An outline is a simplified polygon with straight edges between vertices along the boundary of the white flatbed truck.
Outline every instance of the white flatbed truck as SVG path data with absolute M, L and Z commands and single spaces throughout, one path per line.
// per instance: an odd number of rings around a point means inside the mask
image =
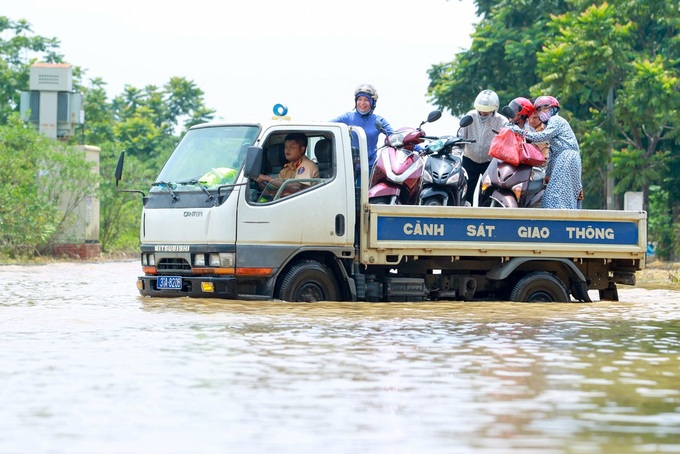
M 143 194 L 144 204 L 140 230 L 142 274 L 136 283 L 141 294 L 152 297 L 209 297 L 244 300 L 334 301 L 508 300 L 513 301 L 592 301 L 587 291 L 598 290 L 600 300 L 618 300 L 617 284 L 635 285 L 635 272 L 643 268 L 646 249 L 646 212 L 638 211 L 517 209 L 466 207 L 369 205 L 366 141 L 363 130 L 338 123 L 273 120 L 268 122 L 203 124 L 191 128 L 169 158 L 148 194 Z M 307 156 L 319 164 L 320 178 L 309 180 L 288 180 L 270 192 L 255 181 L 260 173 L 275 176 L 285 161 L 282 149 L 286 134 L 300 131 L 308 137 Z M 124 158 L 122 153 L 116 172 L 116 184 L 121 180 Z M 286 189 L 302 183 L 302 189 L 289 195 Z M 352 147 L 351 134 L 358 136 L 359 149 Z M 361 171 L 355 168 L 357 153 Z

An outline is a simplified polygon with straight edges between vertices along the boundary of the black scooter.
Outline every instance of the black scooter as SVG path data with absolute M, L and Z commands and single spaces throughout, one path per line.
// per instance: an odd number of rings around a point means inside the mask
M 419 197 L 419 205 L 442 206 L 465 206 L 464 198 L 467 188 L 468 179 L 466 170 L 462 167 L 462 147 L 467 143 L 474 143 L 476 140 L 466 140 L 459 136 L 460 129 L 469 126 L 473 121 L 472 116 L 465 116 L 461 119 L 459 129 L 456 136 L 426 137 L 432 140 L 421 154 L 426 157 L 422 178 L 422 185 Z

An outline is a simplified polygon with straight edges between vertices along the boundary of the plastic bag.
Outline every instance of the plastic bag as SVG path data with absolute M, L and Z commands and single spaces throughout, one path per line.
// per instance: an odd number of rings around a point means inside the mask
M 492 141 L 490 146 L 489 155 L 493 157 L 515 166 L 522 164 L 534 166 L 545 164 L 545 159 L 540 150 L 536 145 L 529 143 L 519 134 L 508 128 L 502 128 Z
M 490 146 L 489 155 L 500 160 L 515 166 L 519 165 L 521 153 L 523 153 L 522 146 L 523 140 L 521 136 L 510 129 L 506 128 L 502 128 L 492 141 Z

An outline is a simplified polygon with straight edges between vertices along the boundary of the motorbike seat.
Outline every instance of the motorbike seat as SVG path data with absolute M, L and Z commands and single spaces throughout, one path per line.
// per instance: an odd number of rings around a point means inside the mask
M 320 178 L 331 178 L 333 173 L 332 158 L 332 141 L 329 139 L 321 139 L 315 144 L 314 153 L 318 166 Z

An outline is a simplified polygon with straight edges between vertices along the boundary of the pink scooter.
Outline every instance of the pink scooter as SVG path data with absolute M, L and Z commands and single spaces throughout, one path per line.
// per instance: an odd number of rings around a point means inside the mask
M 426 123 L 434 122 L 441 117 L 441 110 L 431 111 L 426 120 L 420 123 L 419 128 L 400 128 L 392 134 L 386 137 L 384 146 L 377 150 L 377 158 L 370 177 L 369 196 L 369 203 L 375 204 L 406 205 L 418 205 L 423 167 L 423 160 L 416 146 L 424 141 L 426 134 L 421 128 Z M 376 126 L 380 131 L 384 132 L 380 123 L 376 121 Z

